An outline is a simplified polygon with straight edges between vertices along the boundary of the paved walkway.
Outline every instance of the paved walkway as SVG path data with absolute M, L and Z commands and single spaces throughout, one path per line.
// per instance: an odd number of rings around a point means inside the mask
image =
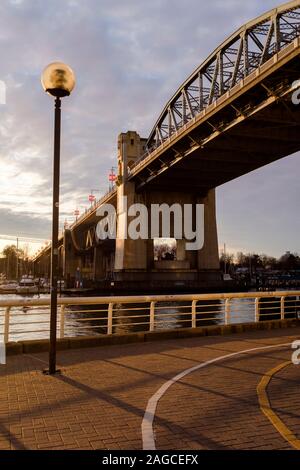
M 141 426 L 149 400 L 168 381 L 183 371 L 213 359 L 243 350 L 287 343 L 300 339 L 300 327 L 278 331 L 256 332 L 225 337 L 213 337 L 173 340 L 149 343 L 65 351 L 58 353 L 58 361 L 63 373 L 54 377 L 45 376 L 41 372 L 48 358 L 46 353 L 8 357 L 7 366 L 0 366 L 0 449 L 141 449 L 149 436 L 142 436 Z M 233 356 L 195 370 L 170 386 L 157 403 L 153 425 L 156 449 L 293 449 L 292 443 L 285 439 L 261 410 L 257 393 L 257 386 L 267 372 L 282 363 L 291 360 L 291 347 L 276 347 Z M 271 378 L 266 391 L 273 411 L 296 438 L 300 440 L 300 366 L 289 364 Z

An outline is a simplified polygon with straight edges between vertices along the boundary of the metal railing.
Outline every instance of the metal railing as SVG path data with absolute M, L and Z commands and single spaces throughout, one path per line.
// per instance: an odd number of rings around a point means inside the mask
M 212 325 L 223 325 L 256 322 L 273 319 L 300 318 L 300 291 L 256 292 L 222 294 L 135 296 L 72 298 L 58 298 L 58 337 L 63 338 L 84 335 L 108 335 L 140 331 L 155 331 L 179 328 L 193 328 Z M 49 337 L 49 315 L 50 297 L 35 299 L 16 299 L 0 300 L 0 341 L 4 342 L 46 338 Z
M 87 217 L 88 217 L 102 205 L 111 197 L 115 194 L 117 190 L 116 186 L 115 184 L 112 188 L 107 191 L 97 200 L 95 200 L 91 207 L 86 208 L 84 212 L 71 224 L 69 228 L 72 229 L 78 225 Z

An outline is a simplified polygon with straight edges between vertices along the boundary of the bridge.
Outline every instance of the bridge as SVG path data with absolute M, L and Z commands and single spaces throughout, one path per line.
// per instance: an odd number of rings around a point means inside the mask
M 300 119 L 299 108 L 293 102 L 292 97 L 299 87 L 295 82 L 300 79 L 300 0 L 284 4 L 244 25 L 227 39 L 187 78 L 165 106 L 146 140 L 133 130 L 120 135 L 118 139 L 118 176 L 116 186 L 60 236 L 60 266 L 61 274 L 71 286 L 78 266 L 86 280 L 106 286 L 111 284 L 133 290 L 151 288 L 213 289 L 223 287 L 219 265 L 218 244 L 215 204 L 215 188 L 225 183 L 300 150 Z M 142 202 L 147 208 L 154 204 L 204 204 L 204 246 L 196 251 L 187 251 L 186 240 L 177 240 L 177 251 L 175 260 L 154 260 L 153 239 L 124 239 L 122 233 L 130 218 L 123 212 L 122 201 L 125 195 L 129 205 Z M 117 218 L 117 240 L 98 240 L 96 236 L 97 210 L 107 202 L 116 208 Z M 42 276 L 49 274 L 51 246 L 48 246 L 34 257 L 35 274 Z

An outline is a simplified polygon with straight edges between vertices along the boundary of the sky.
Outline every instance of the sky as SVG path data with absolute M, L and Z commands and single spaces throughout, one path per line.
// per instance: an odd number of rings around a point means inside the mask
M 144 137 L 148 136 L 164 105 L 190 73 L 229 35 L 247 21 L 278 5 L 278 0 L 253 0 L 249 3 L 238 0 L 150 0 L 16 0 L 0 0 L 0 80 L 5 82 L 7 91 L 6 105 L 0 105 L 0 249 L 10 241 L 1 239 L 1 235 L 22 237 L 32 253 L 40 244 L 28 242 L 26 238 L 50 239 L 51 218 L 53 116 L 53 103 L 48 95 L 43 92 L 40 81 L 41 72 L 47 64 L 57 60 L 65 62 L 74 69 L 77 79 L 76 87 L 71 96 L 63 99 L 63 113 L 61 171 L 61 226 L 65 219 L 72 221 L 76 207 L 82 212 L 89 205 L 88 198 L 91 189 L 99 190 L 98 196 L 108 188 L 108 174 L 111 167 L 116 165 L 118 133 L 134 130 Z M 286 251 L 299 252 L 300 219 L 298 215 L 298 204 L 300 193 L 300 154 L 295 154 L 222 186 L 217 189 L 217 209 L 219 240 L 220 246 L 226 243 L 228 251 L 256 252 L 279 256 Z

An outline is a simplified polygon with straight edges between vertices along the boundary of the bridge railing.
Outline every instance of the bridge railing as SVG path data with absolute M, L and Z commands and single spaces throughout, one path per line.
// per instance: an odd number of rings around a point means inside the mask
M 63 338 L 67 337 L 99 335 L 108 335 L 142 331 L 155 331 L 182 328 L 194 328 L 203 326 L 248 323 L 274 319 L 299 318 L 300 310 L 300 291 L 290 291 L 286 292 L 254 292 L 248 293 L 185 295 L 137 296 L 73 298 L 58 298 L 58 337 Z M 0 342 L 18 341 L 32 339 L 49 338 L 50 297 L 36 299 L 18 299 L 0 300 Z
M 71 224 L 69 228 L 72 229 L 77 225 L 79 225 L 82 221 L 84 219 L 94 212 L 96 210 L 108 200 L 116 191 L 116 186 L 114 185 L 113 187 L 103 194 L 103 196 L 94 202 L 91 206 L 92 207 L 87 207 L 81 215 Z

